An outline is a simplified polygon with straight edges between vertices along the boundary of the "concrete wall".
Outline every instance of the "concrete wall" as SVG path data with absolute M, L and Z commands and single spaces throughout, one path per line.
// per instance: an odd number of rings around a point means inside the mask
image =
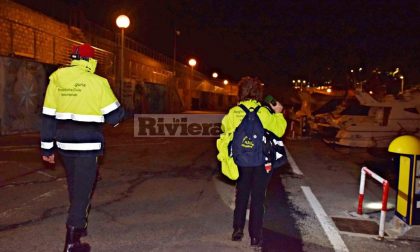
M 0 52 L 2 56 L 0 83 L 1 90 L 0 95 L 5 98 L 0 101 L 1 124 L 0 134 L 29 131 L 38 129 L 39 118 L 34 115 L 39 112 L 42 105 L 43 91 L 52 68 L 69 64 L 69 57 L 72 46 L 85 42 L 89 42 L 95 47 L 98 64 L 97 73 L 107 78 L 117 96 L 129 112 L 156 113 L 176 113 L 193 109 L 226 111 L 236 100 L 237 88 L 233 86 L 227 87 L 219 87 L 215 85 L 199 72 L 192 72 L 189 67 L 177 62 L 175 72 L 170 58 L 155 52 L 149 52 L 143 46 L 139 52 L 133 49 L 127 44 L 124 53 L 124 81 L 120 82 L 120 46 L 114 41 L 97 36 L 93 33 L 59 22 L 54 19 L 9 0 L 0 0 Z M 33 104 L 33 108 L 18 109 L 26 102 L 26 106 Z M 30 93 L 29 97 L 21 94 L 22 89 Z M 23 77 L 27 83 L 22 82 Z
M 42 106 L 45 92 L 48 80 L 48 75 L 55 70 L 55 66 L 43 64 L 38 62 L 8 57 L 0 57 L 0 135 L 27 132 L 33 132 L 39 130 L 40 122 L 40 114 L 42 110 Z

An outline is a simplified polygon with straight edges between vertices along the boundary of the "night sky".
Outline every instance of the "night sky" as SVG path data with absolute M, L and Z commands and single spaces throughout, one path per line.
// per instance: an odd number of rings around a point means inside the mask
M 41 0 L 35 1 L 17 0 L 60 18 L 67 16 L 59 11 L 65 3 L 80 7 L 87 19 L 100 24 L 116 32 L 115 18 L 120 14 L 125 14 L 130 17 L 131 23 L 126 35 L 172 58 L 173 54 L 175 29 L 181 33 L 177 38 L 177 61 L 187 64 L 188 57 L 194 57 L 198 60 L 197 70 L 209 75 L 215 70 L 225 77 L 236 80 L 245 75 L 259 76 L 270 88 L 289 86 L 292 79 L 306 79 L 317 83 L 329 80 L 339 84 L 344 82 L 350 69 L 362 67 L 366 76 L 375 68 L 385 71 L 393 71 L 397 66 L 401 69 L 408 83 L 419 84 L 420 48 L 420 1 L 300 1 L 244 0 L 240 1 L 218 0 L 144 0 L 107 0 L 91 0 L 87 1 L 75 0 Z

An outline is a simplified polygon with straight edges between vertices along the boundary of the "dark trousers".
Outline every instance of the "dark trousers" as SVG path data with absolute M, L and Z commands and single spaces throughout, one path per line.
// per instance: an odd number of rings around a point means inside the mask
M 65 168 L 67 179 L 70 207 L 68 212 L 67 225 L 79 228 L 85 228 L 87 225 L 87 218 L 90 205 L 91 194 L 96 181 L 97 167 L 97 156 L 79 157 L 61 155 Z
M 233 228 L 236 229 L 238 228 L 243 229 L 245 225 L 246 217 L 246 212 L 248 204 L 249 196 L 251 196 L 249 226 L 248 226 L 250 237 L 261 237 L 262 231 L 264 212 L 264 205 L 266 190 L 272 174 L 271 170 L 268 174 L 263 165 L 258 167 L 239 167 L 239 177 L 236 186 L 236 197 L 235 204 Z

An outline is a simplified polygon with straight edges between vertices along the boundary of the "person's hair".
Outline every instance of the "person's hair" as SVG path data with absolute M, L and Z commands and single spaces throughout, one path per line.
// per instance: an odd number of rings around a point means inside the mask
M 247 77 L 240 78 L 242 79 L 238 82 L 239 88 L 238 95 L 239 101 L 249 100 L 250 99 L 254 100 L 261 101 L 263 92 L 262 88 L 263 86 L 261 81 L 257 78 L 255 78 L 247 76 Z

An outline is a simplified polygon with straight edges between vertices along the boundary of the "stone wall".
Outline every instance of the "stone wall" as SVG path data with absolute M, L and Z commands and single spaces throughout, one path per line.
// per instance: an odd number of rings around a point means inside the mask
M 59 60 L 66 54 L 68 59 L 69 48 L 62 38 L 73 38 L 68 26 L 40 13 L 8 0 L 2 0 L 0 3 L 0 17 L 2 18 L 0 27 L 2 36 L 1 40 L 6 42 L 7 46 L 1 46 L 2 54 L 7 55 L 11 55 L 22 56 L 35 59 L 39 61 L 51 64 L 58 63 L 66 63 Z M 59 55 L 54 55 L 54 52 L 64 52 Z
M 15 102 L 26 99 L 18 92 L 20 88 L 21 78 L 28 78 L 34 74 L 46 77 L 52 72 L 47 69 L 69 64 L 70 60 L 69 56 L 73 45 L 87 42 L 95 46 L 95 53 L 98 60 L 97 74 L 107 78 L 114 92 L 129 112 L 169 113 L 176 113 L 192 109 L 211 110 L 225 110 L 234 103 L 237 91 L 214 85 L 202 74 L 196 72 L 192 75 L 191 69 L 187 66 L 180 63 L 176 64 L 176 75 L 171 60 L 165 56 L 141 46 L 141 51 L 130 49 L 128 42 L 124 52 L 124 80 L 122 85 L 120 79 L 120 47 L 116 42 L 97 36 L 92 32 L 87 32 L 60 22 L 50 17 L 9 0 L 0 0 L 0 53 L 2 57 L 0 83 L 0 94 L 4 99 L 0 100 L 0 134 L 36 130 L 38 121 L 34 116 L 40 105 L 40 100 L 33 102 L 33 97 L 38 97 L 45 88 L 46 84 L 46 78 L 35 81 L 34 77 L 26 80 L 29 86 L 24 86 L 25 92 L 29 92 L 31 98 L 29 104 L 34 104 L 34 111 L 25 110 L 17 111 L 20 105 Z M 17 77 L 16 72 L 24 73 L 23 77 Z M 4 64 L 11 64 L 9 70 Z M 12 114 L 16 112 L 16 119 Z M 151 85 L 160 85 L 155 88 Z M 8 104 L 14 104 L 11 108 Z M 194 107 L 192 103 L 194 98 Z
M 17 133 L 38 131 L 40 124 L 40 114 L 42 110 L 42 106 L 45 92 L 48 81 L 48 75 L 57 68 L 52 65 L 43 64 L 38 62 L 8 57 L 0 57 L 0 135 Z

